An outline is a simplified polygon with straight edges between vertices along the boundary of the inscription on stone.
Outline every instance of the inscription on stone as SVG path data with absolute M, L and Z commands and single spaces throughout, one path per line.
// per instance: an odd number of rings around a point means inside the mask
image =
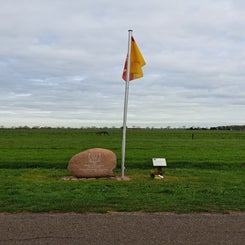
M 113 170 L 116 166 L 116 161 L 117 161 L 115 153 L 107 149 L 97 148 L 92 148 L 74 155 L 70 160 L 68 165 L 68 169 L 71 173 L 73 176 L 80 177 L 90 178 L 91 177 L 107 177 L 114 176 L 113 171 Z

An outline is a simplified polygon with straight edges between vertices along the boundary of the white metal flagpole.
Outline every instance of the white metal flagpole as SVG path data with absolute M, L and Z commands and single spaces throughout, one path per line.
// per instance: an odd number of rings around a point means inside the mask
M 126 128 L 127 118 L 128 100 L 129 87 L 130 73 L 130 64 L 131 48 L 132 30 L 128 30 L 128 44 L 127 63 L 127 67 L 125 87 L 125 91 L 124 106 L 123 125 L 123 131 L 122 146 L 122 150 L 121 169 L 121 175 L 122 179 L 124 177 L 125 163 L 125 157 L 126 139 Z

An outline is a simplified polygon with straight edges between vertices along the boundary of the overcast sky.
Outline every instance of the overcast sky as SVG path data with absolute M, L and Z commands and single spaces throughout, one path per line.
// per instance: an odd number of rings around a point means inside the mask
M 122 126 L 125 83 L 121 77 L 127 51 L 128 29 L 133 29 L 133 35 L 147 63 L 143 68 L 144 77 L 130 82 L 127 126 L 172 127 L 192 126 L 207 127 L 220 125 L 245 124 L 245 0 L 146 0 L 136 1 L 122 0 L 0 0 L 0 125 L 7 127 L 22 126 L 80 127 L 85 126 Z

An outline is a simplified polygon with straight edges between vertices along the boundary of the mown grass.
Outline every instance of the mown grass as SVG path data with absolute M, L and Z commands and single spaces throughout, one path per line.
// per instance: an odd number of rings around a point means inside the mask
M 244 149 L 245 143 L 245 132 L 219 131 L 152 130 L 128 130 L 127 135 L 126 167 L 125 174 L 130 177 L 131 181 L 104 180 L 66 181 L 60 179 L 64 176 L 70 175 L 67 169 L 68 160 L 75 154 L 88 148 L 99 147 L 110 149 L 116 153 L 118 160 L 118 164 L 115 174 L 120 176 L 121 137 L 121 130 L 109 130 L 110 136 L 97 136 L 94 130 L 63 129 L 35 130 L 14 129 L 10 130 L 2 129 L 0 133 L 0 167 L 1 171 L 0 211 L 5 212 L 93 212 L 134 211 L 157 212 L 218 212 L 245 211 L 245 153 Z M 165 178 L 161 180 L 150 179 L 150 172 L 152 166 L 151 157 L 166 157 L 168 165 L 164 172 Z M 194 133 L 194 138 L 192 141 L 192 133 Z

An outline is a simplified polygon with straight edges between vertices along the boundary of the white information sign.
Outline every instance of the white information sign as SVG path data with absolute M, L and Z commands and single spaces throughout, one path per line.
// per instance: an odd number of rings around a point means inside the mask
M 155 167 L 160 166 L 167 166 L 166 159 L 164 158 L 152 158 L 153 164 L 153 166 L 157 166 Z

